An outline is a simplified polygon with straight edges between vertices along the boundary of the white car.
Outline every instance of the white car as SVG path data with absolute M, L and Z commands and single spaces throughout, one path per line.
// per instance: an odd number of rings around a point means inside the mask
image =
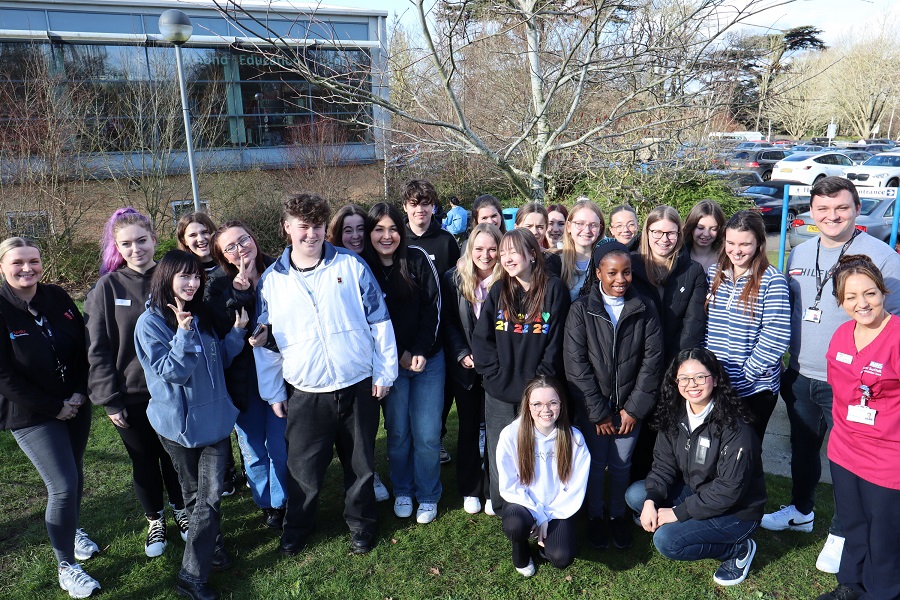
M 850 158 L 840 152 L 821 152 L 811 153 L 801 152 L 789 156 L 775 164 L 772 171 L 771 180 L 790 180 L 799 181 L 807 185 L 812 185 L 821 178 L 828 176 L 843 176 L 846 167 L 852 167 L 853 163 Z
M 851 180 L 858 187 L 900 187 L 900 151 L 882 153 L 871 157 L 861 165 L 845 169 L 845 177 Z

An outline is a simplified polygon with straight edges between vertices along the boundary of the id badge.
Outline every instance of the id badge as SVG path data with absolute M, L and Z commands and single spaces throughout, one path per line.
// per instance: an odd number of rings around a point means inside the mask
M 703 437 L 701 436 L 698 441 L 698 443 L 695 454 L 695 462 L 700 465 L 705 465 L 707 458 L 708 450 L 710 446 L 710 442 L 709 438 Z
M 822 313 L 821 309 L 815 308 L 807 308 L 804 313 L 803 320 L 809 322 L 816 323 L 820 323 L 821 319 Z
M 877 411 L 867 406 L 859 405 L 848 406 L 847 420 L 850 421 L 870 426 L 874 426 L 875 422 L 875 418 Z

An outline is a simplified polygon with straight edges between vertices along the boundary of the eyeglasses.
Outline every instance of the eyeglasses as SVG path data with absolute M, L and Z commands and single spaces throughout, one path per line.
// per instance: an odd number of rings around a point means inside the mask
M 576 229 L 581 230 L 587 229 L 590 231 L 598 231 L 602 228 L 600 223 L 589 223 L 582 221 L 573 221 L 572 223 Z
M 616 232 L 626 230 L 637 230 L 637 222 L 632 221 L 622 224 L 618 224 L 610 227 L 610 230 Z
M 530 410 L 533 412 L 539 413 L 543 412 L 545 408 L 555 411 L 559 409 L 561 404 L 560 402 L 555 400 L 548 403 L 533 402 L 529 404 Z
M 679 231 L 670 231 L 652 230 L 648 230 L 648 231 L 653 240 L 659 240 L 664 237 L 668 240 L 676 240 L 679 234 Z
M 245 235 L 238 240 L 234 243 L 230 244 L 223 249 L 224 253 L 232 255 L 237 253 L 239 248 L 244 249 L 248 249 L 252 243 L 252 239 L 250 235 Z
M 680 376 L 675 379 L 679 387 L 685 388 L 689 386 L 691 381 L 697 385 L 697 386 L 701 386 L 705 384 L 707 379 L 713 376 L 707 374 L 698 374 L 692 377 Z

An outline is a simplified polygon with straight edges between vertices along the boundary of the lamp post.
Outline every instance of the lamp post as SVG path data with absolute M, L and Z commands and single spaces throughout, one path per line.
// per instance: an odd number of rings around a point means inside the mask
M 190 118 L 188 106 L 187 90 L 184 77 L 181 55 L 181 46 L 191 38 L 193 27 L 189 17 L 182 11 L 175 9 L 170 9 L 162 13 L 158 22 L 160 32 L 164 39 L 174 45 L 178 78 L 179 82 L 185 129 L 188 163 L 192 188 L 194 207 L 195 211 L 200 211 L 200 204 L 197 177 L 194 162 Z

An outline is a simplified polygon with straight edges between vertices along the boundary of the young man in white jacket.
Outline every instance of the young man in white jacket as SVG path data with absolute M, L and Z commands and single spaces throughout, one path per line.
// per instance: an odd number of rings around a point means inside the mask
M 254 348 L 261 397 L 269 403 L 278 417 L 287 418 L 288 462 L 288 501 L 279 553 L 289 556 L 302 551 L 314 526 L 318 496 L 335 447 L 345 472 L 345 519 L 351 531 L 351 553 L 362 554 L 371 550 L 375 541 L 374 447 L 379 419 L 379 400 L 385 396 L 398 375 L 397 351 L 392 326 L 380 288 L 366 264 L 353 253 L 325 242 L 325 225 L 331 216 L 327 202 L 317 195 L 304 193 L 291 196 L 283 204 L 282 223 L 291 243 L 280 258 L 264 272 L 258 285 L 258 323 L 267 324 L 270 345 Z M 286 383 L 293 388 L 289 396 Z

